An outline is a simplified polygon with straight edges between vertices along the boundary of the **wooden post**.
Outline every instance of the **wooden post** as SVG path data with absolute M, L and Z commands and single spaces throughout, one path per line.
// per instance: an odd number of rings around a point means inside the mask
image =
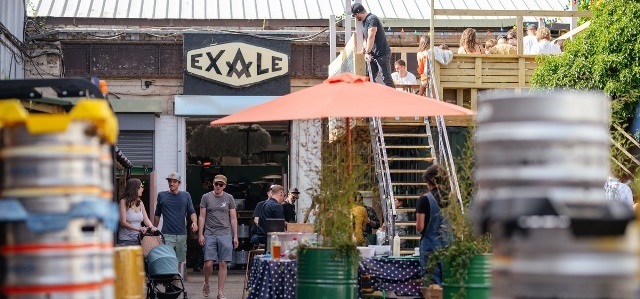
M 336 58 L 336 41 L 337 43 L 336 36 L 336 24 L 335 15 L 330 15 L 329 19 L 330 39 L 330 61 L 333 62 Z
M 522 29 L 523 25 L 523 16 L 519 14 L 516 18 L 517 42 L 517 54 L 519 55 L 523 55 L 523 37 L 524 33 Z

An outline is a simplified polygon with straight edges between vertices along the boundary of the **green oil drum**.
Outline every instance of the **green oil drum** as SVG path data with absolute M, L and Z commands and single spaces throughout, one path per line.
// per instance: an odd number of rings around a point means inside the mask
M 470 265 L 465 283 L 465 291 L 467 299 L 487 299 L 491 298 L 491 289 L 492 285 L 491 274 L 491 254 L 475 255 L 470 261 Z M 443 272 L 443 299 L 449 299 L 458 298 L 456 295 L 460 292 L 461 283 L 454 278 L 447 264 L 445 262 Z
M 308 299 L 353 299 L 357 298 L 357 264 L 353 263 L 350 257 L 338 254 L 338 251 L 332 248 L 308 248 L 298 253 L 297 266 L 296 297 Z

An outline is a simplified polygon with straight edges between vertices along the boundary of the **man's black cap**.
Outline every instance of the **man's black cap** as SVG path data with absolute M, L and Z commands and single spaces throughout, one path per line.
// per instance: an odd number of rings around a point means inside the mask
M 352 15 L 360 13 L 364 11 L 365 9 L 363 5 L 359 3 L 354 3 L 351 7 L 351 11 Z

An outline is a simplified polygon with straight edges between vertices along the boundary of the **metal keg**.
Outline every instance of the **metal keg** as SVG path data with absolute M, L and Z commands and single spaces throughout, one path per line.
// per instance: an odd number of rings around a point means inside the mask
M 568 229 L 529 229 L 527 238 L 523 238 L 514 244 L 511 265 L 510 298 L 555 298 L 578 299 L 598 299 L 602 298 L 617 299 L 627 299 L 636 298 L 635 294 L 637 287 L 635 280 L 638 260 L 632 246 L 628 240 L 623 237 L 613 237 L 605 240 L 596 238 L 575 238 Z
M 33 187 L 73 187 L 77 186 L 88 187 L 100 187 L 101 179 L 98 159 L 99 155 L 99 147 L 89 147 L 67 146 L 56 147 L 48 146 L 32 146 L 28 150 L 23 147 L 5 148 L 0 151 L 0 156 L 4 161 L 4 188 L 8 190 Z
M 534 93 L 519 95 L 502 93 L 481 95 L 478 105 L 476 141 L 477 162 L 475 175 L 479 188 L 474 201 L 473 216 L 478 232 L 490 231 L 494 237 L 493 279 L 494 283 L 492 298 L 587 298 L 634 298 L 634 279 L 638 261 L 630 244 L 624 242 L 624 233 L 629 221 L 633 218 L 630 209 L 606 202 L 604 194 L 604 185 L 609 175 L 610 140 L 609 133 L 609 98 L 601 93 L 564 91 L 547 93 Z
M 2 249 L 2 256 L 6 263 L 6 275 L 4 285 L 4 292 L 12 298 L 40 298 L 38 293 L 45 293 L 51 296 L 60 296 L 71 298 L 101 298 L 103 281 L 101 260 L 104 254 L 100 232 L 103 226 L 98 220 L 80 218 L 68 220 L 66 227 L 58 231 L 57 227 L 65 225 L 46 217 L 42 219 L 32 217 L 25 222 L 10 222 L 3 225 L 3 232 L 6 237 L 5 243 Z M 23 295 L 28 297 L 19 297 Z
M 116 280 L 114 264 L 114 232 L 103 226 L 99 228 L 100 247 L 101 251 L 100 256 L 100 271 L 102 278 L 102 299 L 115 299 L 115 280 Z
M 529 94 L 520 96 L 500 94 L 483 97 L 479 103 L 477 119 L 478 125 L 476 137 L 478 160 L 476 177 L 479 184 L 484 187 L 541 185 L 545 187 L 552 186 L 573 186 L 586 187 L 596 185 L 602 187 L 609 174 L 609 133 L 608 128 L 609 98 L 602 94 L 582 92 L 565 92 L 549 94 Z
M 241 265 L 247 264 L 248 260 L 248 251 L 243 250 L 239 250 L 234 252 L 236 256 L 236 264 Z
M 101 187 L 100 197 L 110 200 L 113 198 L 114 182 L 113 172 L 114 166 L 113 167 L 112 145 L 106 143 L 100 144 L 99 168 L 100 166 L 100 189 Z
M 69 213 L 77 205 L 83 202 L 94 200 L 97 201 L 103 201 L 110 202 L 110 200 L 94 196 L 90 196 L 83 194 L 76 194 L 72 193 L 70 194 L 56 194 L 27 197 L 17 198 L 26 210 L 31 213 L 62 214 Z
M 248 225 L 244 224 L 240 224 L 237 226 L 238 238 L 238 239 L 245 238 L 250 238 L 250 228 Z

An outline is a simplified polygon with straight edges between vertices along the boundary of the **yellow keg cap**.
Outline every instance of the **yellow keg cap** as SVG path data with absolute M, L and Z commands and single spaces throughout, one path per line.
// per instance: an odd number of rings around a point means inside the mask
M 81 99 L 73 108 L 69 114 L 29 114 L 27 110 L 23 107 L 19 100 L 6 100 L 0 101 L 0 128 L 4 126 L 9 126 L 24 123 L 28 131 L 32 134 L 44 134 L 62 132 L 66 130 L 70 122 L 76 120 L 82 120 L 91 122 L 95 125 L 100 137 L 111 144 L 115 144 L 119 132 L 117 119 L 106 100 L 98 99 Z

